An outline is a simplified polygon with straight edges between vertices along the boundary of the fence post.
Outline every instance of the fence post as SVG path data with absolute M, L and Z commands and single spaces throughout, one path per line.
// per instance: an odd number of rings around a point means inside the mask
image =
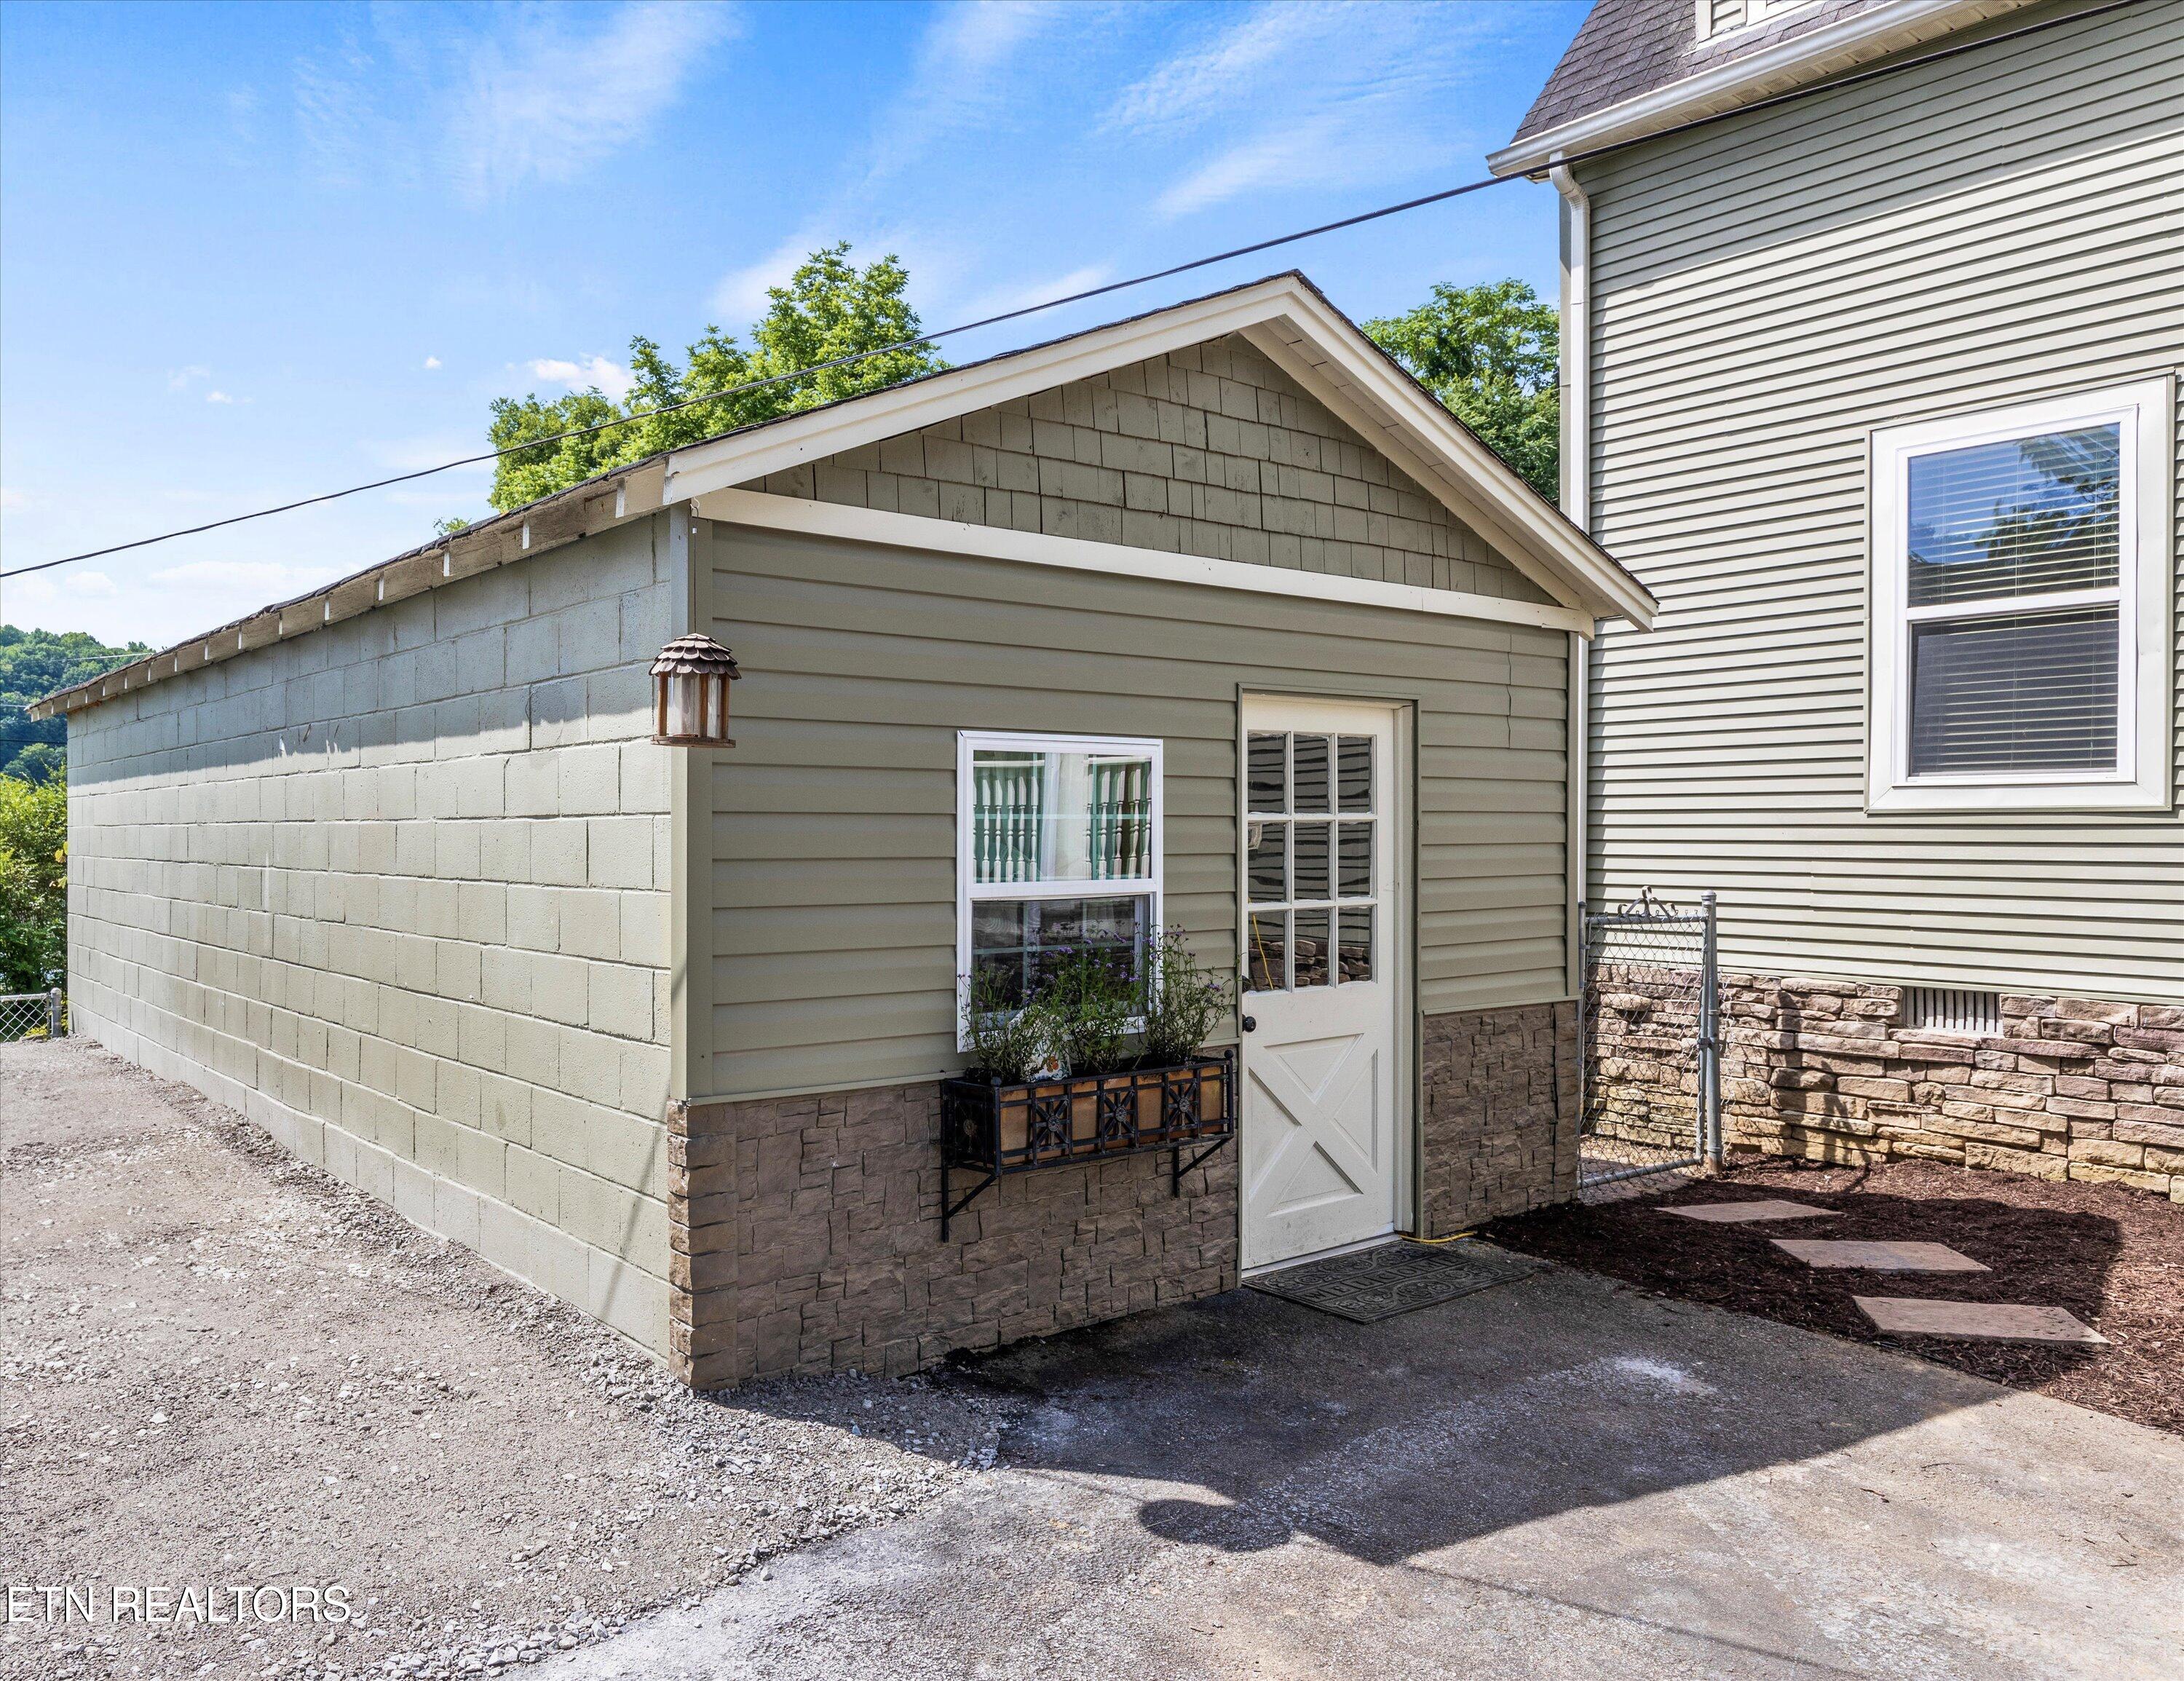
M 1719 1087 L 1720 1050 L 1719 1009 L 1719 1000 L 1716 894 L 1711 889 L 1702 893 L 1704 923 L 1701 980 L 1700 1023 L 1702 1154 L 1709 1170 L 1719 1170 L 1722 1161 L 1722 1132 Z
M 64 994 L 60 988 L 55 988 L 49 990 L 47 997 L 47 1027 L 49 1038 L 57 1039 L 63 1036 L 64 1019 Z

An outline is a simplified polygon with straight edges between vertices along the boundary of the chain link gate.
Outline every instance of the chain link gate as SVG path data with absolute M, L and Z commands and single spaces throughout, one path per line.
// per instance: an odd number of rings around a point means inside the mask
M 1580 1189 L 1671 1170 L 1719 1165 L 1722 1152 L 1719 1083 L 1719 989 L 1714 893 L 1704 893 L 1696 910 L 1659 900 L 1649 888 L 1613 911 L 1581 908 L 1583 1088 L 1581 1111 Z
M 66 1015 L 64 994 L 57 988 L 48 992 L 0 995 L 0 1043 L 36 1038 L 58 1038 L 65 1035 Z

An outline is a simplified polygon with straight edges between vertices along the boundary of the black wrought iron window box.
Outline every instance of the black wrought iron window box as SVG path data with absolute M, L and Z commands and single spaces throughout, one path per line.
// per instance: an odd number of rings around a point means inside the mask
M 1171 1194 L 1179 1195 L 1182 1178 L 1234 1138 L 1236 1122 L 1235 1052 L 1232 1049 L 1176 1064 L 1008 1085 L 957 1078 L 942 1083 L 943 1242 L 948 1239 L 950 1221 L 982 1192 L 1006 1175 L 1162 1150 L 1172 1151 Z M 980 1180 L 959 1199 L 953 1196 L 951 1174 L 959 1170 L 980 1173 Z

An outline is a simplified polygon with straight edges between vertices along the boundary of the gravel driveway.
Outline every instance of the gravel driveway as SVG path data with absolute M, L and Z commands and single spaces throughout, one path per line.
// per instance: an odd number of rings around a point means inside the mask
M 693 1397 L 614 1335 L 287 1155 L 234 1114 L 82 1043 L 0 1046 L 0 1574 L 21 1589 L 0 1633 L 0 1673 L 13 1677 L 482 1673 L 602 1638 L 644 1612 L 732 1582 L 788 1548 L 918 1511 L 990 1459 L 1011 1402 L 920 1384 L 845 1379 L 764 1385 L 722 1402 Z M 113 1587 L 198 1589 L 213 1611 L 237 1585 L 288 1589 L 256 1601 L 243 1623 L 111 1622 Z M 90 1592 L 95 1622 L 47 1611 L 36 1589 L 74 1584 Z M 352 1619 L 310 1621 L 337 1588 Z

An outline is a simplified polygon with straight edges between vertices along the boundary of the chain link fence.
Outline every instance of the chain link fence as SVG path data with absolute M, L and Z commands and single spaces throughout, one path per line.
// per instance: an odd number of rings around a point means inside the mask
M 1647 888 L 1637 899 L 1612 910 L 1583 910 L 1583 988 L 1584 1096 L 1580 1122 L 1580 1188 L 1720 1161 L 1719 996 L 1714 895 L 1707 892 L 1696 910 L 1661 901 Z
M 48 992 L 0 995 L 0 1043 L 61 1038 L 66 1033 L 66 1005 L 64 994 L 57 988 Z

